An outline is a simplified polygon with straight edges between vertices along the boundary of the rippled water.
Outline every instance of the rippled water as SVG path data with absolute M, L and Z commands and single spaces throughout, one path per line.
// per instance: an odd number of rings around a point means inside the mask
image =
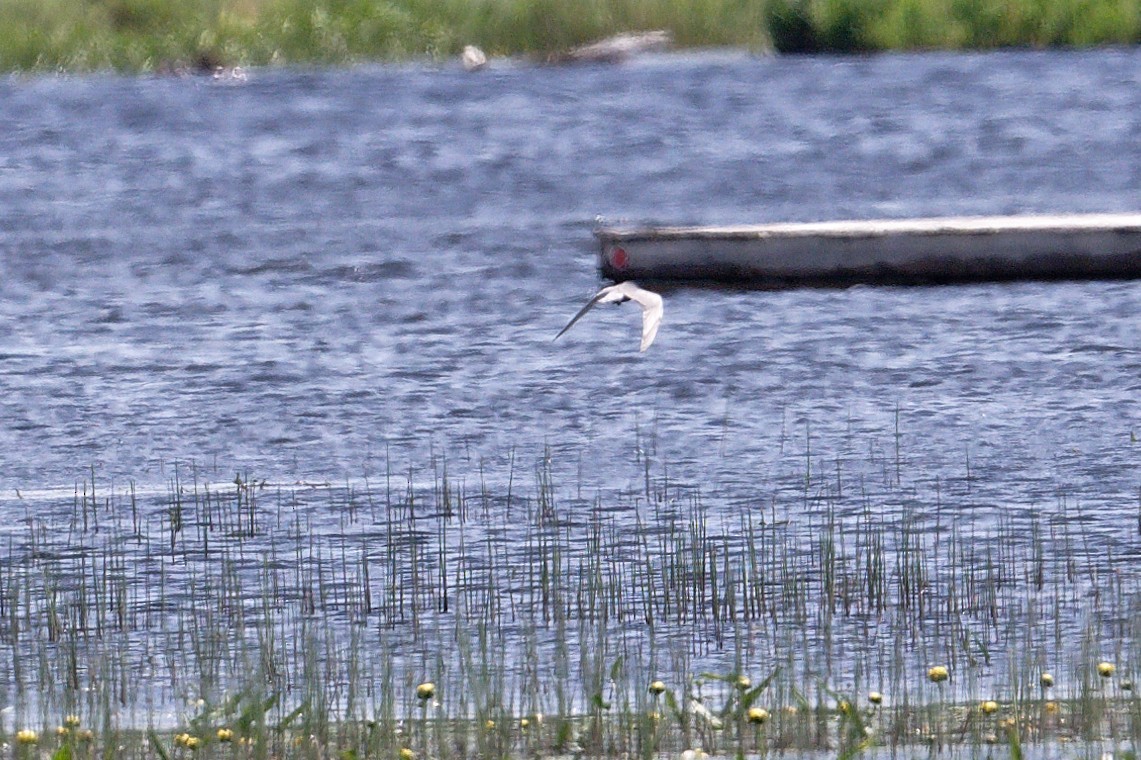
M 617 308 L 588 320 L 557 344 L 550 339 L 598 284 L 590 232 L 597 215 L 615 221 L 726 222 L 940 214 L 1128 210 L 1141 206 L 1141 57 L 1131 51 L 841 58 L 667 57 L 617 68 L 505 68 L 477 76 L 421 67 L 257 72 L 241 87 L 191 79 L 75 78 L 6 80 L 0 93 L 3 401 L 0 465 L 5 488 L 71 484 L 92 463 L 109 476 L 156 479 L 159 462 L 190 459 L 277 476 L 335 478 L 359 473 L 385 442 L 422 448 L 428 443 L 493 455 L 511 446 L 560 445 L 612 437 L 639 413 L 671 433 L 669 459 L 701 460 L 729 419 L 730 442 L 747 450 L 770 448 L 784 418 L 812 417 L 819 431 L 848 428 L 850 418 L 881 426 L 898 404 L 914 453 L 933 466 L 972 445 L 994 444 L 1006 459 L 1024 454 L 1048 470 L 1057 452 L 1074 447 L 1120 475 L 1138 387 L 1138 286 L 1131 282 L 767 293 L 681 291 L 667 295 L 667 318 L 654 352 L 636 357 L 637 316 Z
M 945 483 L 963 483 L 961 520 L 988 531 L 991 517 L 1080 505 L 1100 546 L 1135 564 L 1139 555 L 1141 282 L 995 283 L 935 288 L 757 291 L 679 289 L 666 292 L 666 317 L 654 347 L 638 355 L 638 315 L 628 308 L 598 309 L 557 342 L 550 339 L 599 285 L 591 231 L 597 222 L 748 223 L 767 221 L 1037 212 L 1131 211 L 1141 208 L 1141 51 L 763 58 L 714 53 L 653 57 L 617 67 L 538 67 L 504 64 L 473 76 L 450 66 L 254 71 L 246 82 L 120 77 L 9 78 L 0 83 L 0 514 L 18 518 L 94 475 L 101 491 L 168 487 L 175 465 L 221 483 L 240 472 L 275 482 L 376 482 L 392 470 L 430 479 L 432 457 L 446 457 L 471 487 L 481 476 L 498 489 L 548 458 L 557 483 L 578 498 L 640 488 L 647 472 L 701 492 L 714 520 L 736 525 L 743 505 L 838 471 L 853 489 L 874 481 L 909 484 L 927 500 Z

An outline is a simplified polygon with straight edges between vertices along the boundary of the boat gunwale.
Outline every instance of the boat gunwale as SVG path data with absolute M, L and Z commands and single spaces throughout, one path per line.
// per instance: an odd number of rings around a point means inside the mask
M 763 240 L 769 238 L 793 238 L 814 237 L 848 239 L 914 235 L 926 236 L 945 235 L 992 235 L 1014 233 L 1080 234 L 1099 233 L 1141 234 L 1141 212 L 1121 213 L 939 217 L 803 222 L 782 222 L 752 225 L 710 226 L 653 226 L 621 227 L 599 226 L 593 233 L 602 243 L 667 240 Z

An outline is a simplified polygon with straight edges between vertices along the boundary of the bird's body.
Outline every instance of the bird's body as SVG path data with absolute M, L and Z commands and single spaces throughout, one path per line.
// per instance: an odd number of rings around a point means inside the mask
M 664 310 L 663 301 L 660 295 L 640 288 L 635 283 L 627 281 L 602 288 L 570 321 L 555 337 L 556 340 L 571 327 L 595 305 L 601 303 L 620 303 L 633 300 L 643 308 L 643 325 L 640 351 L 645 351 L 653 342 L 661 322 Z

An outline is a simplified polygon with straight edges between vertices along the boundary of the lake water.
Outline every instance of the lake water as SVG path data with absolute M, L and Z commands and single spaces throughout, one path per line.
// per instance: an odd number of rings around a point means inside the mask
M 826 501 L 843 514 L 939 515 L 961 535 L 1018 537 L 1031 521 L 1079 526 L 1083 544 L 1069 547 L 1120 595 L 1115 617 L 1141 610 L 1141 319 L 1141 281 L 1010 283 L 931 288 L 759 291 L 676 289 L 665 292 L 665 319 L 653 348 L 638 354 L 639 316 L 633 307 L 598 308 L 556 343 L 552 337 L 600 285 L 591 230 L 606 222 L 729 223 L 938 215 L 1126 211 L 1141 209 L 1141 50 L 1106 51 L 758 58 L 739 53 L 668 54 L 616 66 L 542 67 L 506 62 L 472 75 L 454 65 L 251 71 L 245 81 L 114 76 L 10 78 L 0 81 L 0 514 L 9 574 L 29 571 L 29 523 L 52 535 L 76 515 L 76 494 L 91 485 L 121 515 L 133 484 L 155 536 L 162 536 L 172 488 L 247 478 L 278 484 L 331 484 L 345 492 L 437 486 L 444 471 L 470 494 L 484 492 L 504 529 L 507 489 L 536 504 L 546 482 L 569 513 L 613 507 L 612 525 L 630 530 L 638 502 L 698 501 L 712 532 L 738 537 L 744 514 L 816 514 L 795 536 L 813 536 Z M 381 517 L 346 527 L 337 496 L 313 503 L 286 496 L 318 535 L 376 537 Z M 1071 620 L 1077 632 L 1103 625 L 1082 607 Z M 1135 634 L 1118 631 L 1113 646 L 1136 654 Z M 535 558 L 508 542 L 524 566 Z

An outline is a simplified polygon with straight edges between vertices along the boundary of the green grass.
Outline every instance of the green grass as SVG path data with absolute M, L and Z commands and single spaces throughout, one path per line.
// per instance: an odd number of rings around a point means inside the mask
M 477 44 L 493 55 L 547 55 L 621 31 L 668 29 L 679 46 L 741 46 L 756 50 L 846 52 L 897 49 L 1075 46 L 1141 43 L 1141 10 L 1135 0 L 576 0 L 570 3 L 557 0 L 190 0 L 175 3 L 158 0 L 6 0 L 0 4 L 0 70 L 44 71 L 112 69 L 142 72 L 173 67 L 208 68 L 218 65 L 326 64 L 452 57 L 466 44 Z
M 774 711 L 759 707 L 772 692 L 767 682 L 747 690 L 730 687 L 729 678 L 707 674 L 706 679 L 725 682 L 719 691 L 705 693 L 706 713 L 683 710 L 680 694 L 671 690 L 616 707 L 610 703 L 586 715 L 556 716 L 533 713 L 513 715 L 499 709 L 471 718 L 448 718 L 441 703 L 424 703 L 412 719 L 401 720 L 389 715 L 330 723 L 314 720 L 307 704 L 281 715 L 276 697 L 241 696 L 216 705 L 204 705 L 174 729 L 88 728 L 80 716 L 61 716 L 55 729 L 13 731 L 0 738 L 12 745 L 15 758 L 227 758 L 497 758 L 586 756 L 591 757 L 679 757 L 688 750 L 691 757 L 829 756 L 843 758 L 897 756 L 899 752 L 939 752 L 946 757 L 1019 757 L 1023 747 L 1063 746 L 1075 758 L 1113 747 L 1124 757 L 1136 757 L 1136 742 L 1125 739 L 1115 741 L 1077 736 L 1067 727 L 1084 719 L 1082 706 L 1074 701 L 1041 700 L 1036 703 L 954 704 L 896 707 L 873 704 L 863 695 L 832 693 L 829 703 L 814 706 L 803 700 Z M 1118 700 L 1106 722 L 1117 722 L 1123 735 L 1137 727 L 1137 700 Z M 887 731 L 907 728 L 909 741 L 895 741 Z

